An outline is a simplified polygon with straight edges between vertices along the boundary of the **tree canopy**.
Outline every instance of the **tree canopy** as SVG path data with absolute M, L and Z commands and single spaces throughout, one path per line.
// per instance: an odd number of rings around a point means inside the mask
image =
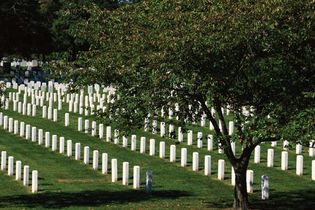
M 85 81 L 99 81 L 114 85 L 121 91 L 121 101 L 124 101 L 123 97 L 136 95 L 141 96 L 136 107 L 156 108 L 153 103 L 159 106 L 168 104 L 170 92 L 175 91 L 177 97 L 175 101 L 194 102 L 207 101 L 210 106 L 228 107 L 236 113 L 241 113 L 243 106 L 252 106 L 254 117 L 250 118 L 249 125 L 254 126 L 256 133 L 249 136 L 264 139 L 276 134 L 280 138 L 282 133 L 279 129 L 301 110 L 312 108 L 312 98 L 305 97 L 305 93 L 314 91 L 314 64 L 312 60 L 314 56 L 313 48 L 314 44 L 312 6 L 311 1 L 290 1 L 239 1 L 235 2 L 227 1 L 187 1 L 183 2 L 163 1 L 143 1 L 139 3 L 124 5 L 115 11 L 103 10 L 95 5 L 85 9 L 92 15 L 87 19 L 77 24 L 72 33 L 88 41 L 91 45 L 91 49 L 86 52 L 82 52 L 77 64 L 81 67 L 86 67 L 87 74 L 80 72 Z M 258 120 L 252 125 L 250 121 Z M 238 119 L 245 122 L 249 119 Z M 242 114 L 237 118 L 245 118 Z M 88 73 L 93 70 L 93 74 Z
M 158 112 L 161 107 L 168 108 L 179 102 L 180 106 L 181 121 L 187 120 L 189 116 L 205 113 L 215 128 L 217 137 L 236 172 L 235 206 L 247 209 L 247 195 L 245 187 L 245 175 L 250 155 L 256 145 L 262 142 L 284 139 L 301 142 L 308 146 L 308 141 L 314 138 L 314 98 L 305 96 L 315 90 L 314 57 L 314 2 L 307 0 L 291 1 L 287 0 L 247 1 L 170 1 L 145 0 L 131 4 L 125 4 L 114 10 L 101 9 L 95 3 L 84 8 L 90 15 L 87 19 L 80 21 L 73 27 L 72 34 L 87 41 L 90 45 L 89 51 L 81 52 L 76 62 L 71 65 L 70 77 L 77 79 L 78 85 L 96 82 L 116 86 L 119 97 L 114 104 L 108 108 L 109 114 L 123 125 L 135 126 L 143 122 L 144 116 Z M 220 107 L 228 107 L 234 114 L 236 131 L 231 137 L 228 133 L 228 128 Z M 231 141 L 240 141 L 244 149 L 240 157 L 235 157 L 231 148 Z M 216 110 L 216 116 L 211 113 L 211 106 Z M 193 105 L 190 110 L 187 105 Z M 222 129 L 218 128 L 221 123 Z

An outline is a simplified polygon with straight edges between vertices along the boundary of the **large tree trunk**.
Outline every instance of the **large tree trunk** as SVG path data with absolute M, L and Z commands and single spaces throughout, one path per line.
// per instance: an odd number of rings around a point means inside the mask
M 239 167 L 235 168 L 235 180 L 234 199 L 234 203 L 233 207 L 236 209 L 247 210 L 248 208 L 248 197 L 246 183 L 246 174 L 247 164 L 246 167 L 242 168 L 242 166 L 237 166 Z

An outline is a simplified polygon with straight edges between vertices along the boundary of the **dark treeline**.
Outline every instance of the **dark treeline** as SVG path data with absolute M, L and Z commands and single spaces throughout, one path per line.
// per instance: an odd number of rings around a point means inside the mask
M 89 45 L 83 40 L 78 39 L 69 35 L 68 31 L 72 25 L 83 18 L 88 18 L 88 14 L 84 14 L 82 9 L 86 5 L 94 3 L 101 8 L 115 8 L 118 3 L 116 0 L 35 0 L 2 0 L 0 4 L 0 57 L 13 55 L 27 58 L 33 55 L 45 59 L 45 56 L 54 52 L 63 52 L 70 60 L 74 59 L 78 51 L 88 49 Z M 63 18 L 63 13 L 70 12 L 71 14 L 68 19 Z

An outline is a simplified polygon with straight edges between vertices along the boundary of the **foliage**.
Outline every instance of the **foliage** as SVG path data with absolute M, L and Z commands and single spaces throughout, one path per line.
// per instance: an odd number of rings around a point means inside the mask
M 0 42 L 1 47 L 0 51 L 0 55 L 19 54 L 23 56 L 28 56 L 34 53 L 48 53 L 52 48 L 49 30 L 45 25 L 43 16 L 40 12 L 39 4 L 37 0 L 7 0 L 0 2 L 0 29 L 1 27 Z
M 136 106 L 140 109 L 153 111 L 162 106 L 167 106 L 172 101 L 193 104 L 197 110 L 200 102 L 207 101 L 210 106 L 229 107 L 234 113 L 239 124 L 247 122 L 240 134 L 246 132 L 246 142 L 255 137 L 263 141 L 274 135 L 281 137 L 281 129 L 291 117 L 296 115 L 299 111 L 312 106 L 312 99 L 304 97 L 303 93 L 314 90 L 314 53 L 313 49 L 314 39 L 312 35 L 314 25 L 311 13 L 313 6 L 311 1 L 270 1 L 263 2 L 198 1 L 200 3 L 164 1 L 143 1 L 139 3 L 124 5 L 116 11 L 102 10 L 96 4 L 85 8 L 91 16 L 73 26 L 71 33 L 91 43 L 90 51 L 82 52 L 76 65 L 85 68 L 82 78 L 86 82 L 98 81 L 113 84 L 119 89 L 122 103 L 127 96 L 132 111 Z M 242 107 L 252 107 L 250 116 L 242 115 Z M 175 91 L 174 97 L 170 98 L 171 91 Z M 124 104 L 126 111 L 129 105 Z
M 111 109 L 109 115 L 116 118 L 122 127 L 128 125 L 135 125 L 143 120 L 147 113 L 153 115 L 162 108 L 174 107 L 174 103 L 179 103 L 183 121 L 195 118 L 204 112 L 214 126 L 218 138 L 224 148 L 225 153 L 236 171 L 238 187 L 245 184 L 245 174 L 251 152 L 261 142 L 278 140 L 284 138 L 294 142 L 299 141 L 307 142 L 314 137 L 314 98 L 304 96 L 304 92 L 313 92 L 315 88 L 314 59 L 314 2 L 310 0 L 291 1 L 287 0 L 276 1 L 272 0 L 262 1 L 169 1 L 157 1 L 153 0 L 123 5 L 114 11 L 99 8 L 96 4 L 88 5 L 84 8 L 91 16 L 74 24 L 71 34 L 87 41 L 90 45 L 90 51 L 81 52 L 73 66 L 82 70 L 70 71 L 70 77 L 74 76 L 82 83 L 92 83 L 96 82 L 114 85 L 119 95 Z M 233 111 L 236 130 L 231 138 L 220 107 L 228 108 Z M 239 141 L 243 144 L 244 149 L 240 157 L 235 157 L 232 152 L 230 140 Z M 247 203 L 247 195 L 243 185 L 240 190 L 246 199 L 240 202 Z M 217 114 L 213 116 L 209 108 L 213 106 Z M 223 126 L 219 130 L 219 120 Z M 190 110 L 187 105 L 193 105 Z

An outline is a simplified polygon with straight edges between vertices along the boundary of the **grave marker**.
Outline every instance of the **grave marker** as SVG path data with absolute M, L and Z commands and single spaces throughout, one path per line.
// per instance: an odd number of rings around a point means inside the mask
M 199 169 L 199 153 L 197 152 L 193 152 L 193 156 L 192 159 L 193 157 L 192 162 L 192 170 L 194 171 L 198 171 Z
M 140 166 L 134 166 L 133 171 L 133 188 L 135 189 L 139 189 L 140 187 Z
M 127 162 L 123 162 L 123 168 L 122 183 L 124 185 L 128 185 L 129 177 L 129 163 Z
M 117 159 L 112 159 L 111 162 L 111 170 L 112 182 L 116 182 L 118 178 L 117 169 Z

